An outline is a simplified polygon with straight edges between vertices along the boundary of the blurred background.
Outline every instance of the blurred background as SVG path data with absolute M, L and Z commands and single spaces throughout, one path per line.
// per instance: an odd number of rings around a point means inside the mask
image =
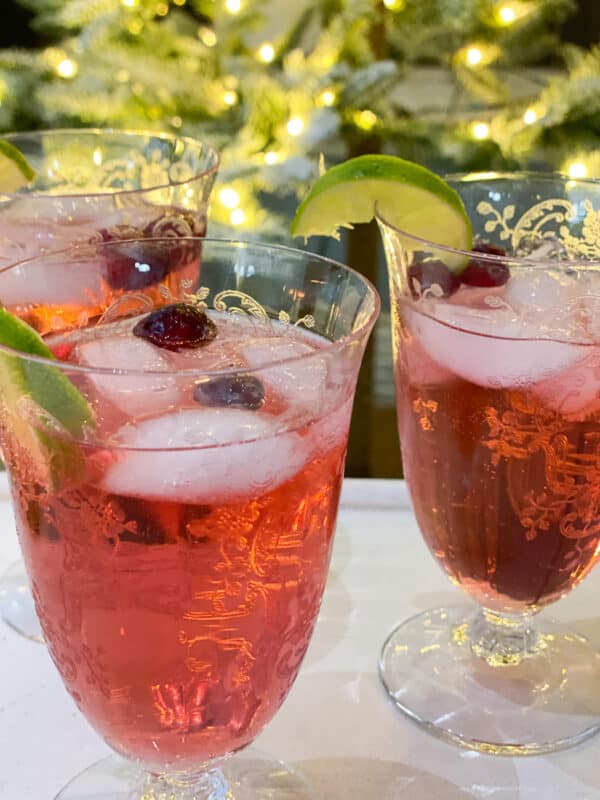
M 223 164 L 211 209 L 209 233 L 292 243 L 288 228 L 299 199 L 318 173 L 320 157 L 329 166 L 353 155 L 381 151 L 417 161 L 438 172 L 521 168 L 560 171 L 575 177 L 600 178 L 600 2 L 594 0 L 286 0 L 4 0 L 0 42 L 0 131 L 55 127 L 104 126 L 170 130 L 205 139 L 223 151 Z M 351 476 L 400 477 L 401 456 L 397 446 L 386 277 L 375 228 L 361 225 L 338 241 L 313 239 L 306 246 L 351 264 L 376 282 L 385 307 L 363 365 L 353 420 L 347 472 Z

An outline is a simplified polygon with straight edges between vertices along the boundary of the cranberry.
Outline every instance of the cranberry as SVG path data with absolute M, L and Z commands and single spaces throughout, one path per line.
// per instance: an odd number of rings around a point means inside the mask
M 181 303 L 175 303 L 155 310 L 138 322 L 133 329 L 134 335 L 148 340 L 159 347 L 174 351 L 181 349 L 191 349 L 201 347 L 214 339 L 217 334 L 216 326 L 203 311 L 191 304 Z
M 218 406 L 237 407 L 255 410 L 261 407 L 264 401 L 265 394 L 262 382 L 253 375 L 227 375 L 200 382 L 196 386 L 194 392 L 194 399 L 205 405 Z
M 171 268 L 171 255 L 168 248 L 136 241 L 109 248 L 106 253 L 106 279 L 111 288 L 129 291 L 136 291 L 158 283 L 168 274 Z
M 415 299 L 421 297 L 426 291 L 432 289 L 431 294 L 436 294 L 436 290 L 431 287 L 438 286 L 441 291 L 441 296 L 448 297 L 457 290 L 460 284 L 460 280 L 455 273 L 452 272 L 445 263 L 437 259 L 428 259 L 430 260 L 421 261 L 414 263 L 409 267 L 408 274 L 410 291 Z
M 460 276 L 462 283 L 470 286 L 487 287 L 496 287 L 504 285 L 510 277 L 510 271 L 506 262 L 498 260 L 498 258 L 471 258 L 466 268 Z M 506 256 L 506 251 L 502 248 L 484 241 L 473 244 L 473 251 L 492 256 Z

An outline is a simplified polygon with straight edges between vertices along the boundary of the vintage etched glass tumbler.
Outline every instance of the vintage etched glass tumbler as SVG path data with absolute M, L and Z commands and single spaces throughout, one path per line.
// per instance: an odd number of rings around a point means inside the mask
M 246 754 L 226 757 L 250 744 L 279 708 L 294 681 L 307 648 L 320 605 L 330 557 L 356 380 L 365 344 L 380 307 L 376 292 L 364 278 L 346 267 L 316 255 L 282 247 L 195 238 L 167 238 L 85 245 L 33 259 L 0 271 L 0 293 L 10 311 L 43 335 L 31 355 L 18 350 L 24 333 L 3 317 L 4 342 L 10 337 L 14 348 L 0 347 L 1 429 L 18 533 L 45 638 L 64 683 L 85 717 L 123 759 L 112 758 L 85 771 L 60 793 L 60 799 L 198 800 L 308 797 L 303 782 L 278 762 L 270 765 Z M 138 274 L 155 276 L 155 281 L 130 289 Z M 52 296 L 44 299 L 41 277 L 52 287 Z
M 61 249 L 75 242 L 137 237 L 203 235 L 206 229 L 207 202 L 219 167 L 219 155 L 211 146 L 196 140 L 171 134 L 94 129 L 62 129 L 11 134 L 4 137 L 22 152 L 36 171 L 36 177 L 31 184 L 12 194 L 0 193 L 0 265 L 8 265 L 43 252 Z M 23 566 L 20 560 L 0 576 L 0 615 L 14 630 L 39 640 L 41 636 Z M 142 285 L 154 276 L 138 274 L 133 283 Z M 83 273 L 70 279 L 84 285 L 88 276 Z M 45 291 L 60 294 L 60 287 L 53 288 L 48 280 Z
M 380 657 L 380 676 L 397 706 L 431 732 L 468 747 L 494 753 L 537 753 L 569 746 L 596 732 L 600 725 L 597 689 L 600 676 L 600 657 L 585 639 L 537 613 L 572 590 L 596 564 L 600 547 L 600 184 L 532 174 L 506 175 L 465 175 L 450 181 L 463 200 L 475 232 L 473 252 L 459 252 L 411 236 L 379 218 L 390 276 L 398 425 L 405 473 L 419 527 L 432 554 L 454 583 L 481 607 L 449 607 L 429 611 L 400 624 L 387 639 Z

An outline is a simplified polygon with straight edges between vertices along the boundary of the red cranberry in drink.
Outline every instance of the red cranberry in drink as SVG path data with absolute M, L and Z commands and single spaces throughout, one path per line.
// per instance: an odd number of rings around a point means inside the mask
M 460 278 L 448 268 L 444 262 L 438 259 L 430 259 L 414 263 L 409 267 L 408 274 L 410 291 L 416 300 L 427 292 L 433 296 L 439 296 L 448 297 L 456 291 L 460 284 Z
M 510 277 L 510 271 L 506 262 L 495 258 L 476 258 L 471 258 L 466 268 L 460 276 L 462 283 L 470 286 L 485 287 L 496 287 L 504 285 Z M 502 248 L 484 241 L 474 243 L 472 251 L 497 257 L 506 256 L 506 251 Z
M 182 349 L 194 349 L 207 344 L 217 336 L 217 328 L 213 321 L 202 311 L 192 304 L 176 303 L 155 310 L 138 322 L 133 329 L 133 334 L 149 341 L 159 347 L 174 351 Z
M 225 375 L 197 383 L 194 392 L 194 399 L 204 405 L 243 408 L 255 410 L 261 407 L 264 401 L 265 394 L 262 382 L 253 375 Z
M 106 249 L 105 256 L 106 267 L 105 272 L 106 280 L 111 288 L 129 291 L 136 291 L 158 283 L 168 274 L 171 268 L 171 255 L 168 248 L 140 242 L 125 243 Z

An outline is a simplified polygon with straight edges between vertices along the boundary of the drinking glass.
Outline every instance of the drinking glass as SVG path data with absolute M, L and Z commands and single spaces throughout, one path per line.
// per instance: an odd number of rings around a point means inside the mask
M 419 527 L 429 549 L 451 581 L 480 606 L 455 606 L 428 611 L 399 624 L 386 641 L 378 663 L 383 684 L 398 707 L 432 733 L 467 747 L 491 753 L 525 754 L 552 751 L 574 744 L 596 732 L 600 723 L 594 698 L 600 677 L 599 655 L 587 640 L 538 613 L 579 584 L 596 563 L 600 549 L 600 184 L 549 175 L 488 173 L 452 177 L 448 180 L 461 196 L 475 232 L 473 251 L 462 252 L 407 234 L 378 215 L 389 272 L 399 432 L 405 473 Z
M 205 235 L 208 200 L 219 165 L 219 154 L 207 144 L 177 135 L 95 129 L 63 129 L 10 134 L 2 136 L 23 153 L 36 171 L 35 181 L 14 194 L 0 192 L 0 267 L 51 250 L 61 249 L 76 241 L 108 240 L 141 236 L 180 236 Z M 0 615 L 15 631 L 41 642 L 41 634 L 23 565 L 21 561 L 10 566 L 0 578 Z M 154 282 L 156 274 L 140 273 L 130 277 L 136 286 Z M 75 279 L 85 292 L 87 275 L 82 271 Z M 51 285 L 41 276 L 49 293 Z
M 279 764 L 244 755 L 227 758 L 250 743 L 276 712 L 293 684 L 310 640 L 324 590 L 335 525 L 355 386 L 361 358 L 380 306 L 376 292 L 364 278 L 341 264 L 306 252 L 275 246 L 196 238 L 163 238 L 87 244 L 32 259 L 0 271 L 0 296 L 10 289 L 9 310 L 38 331 L 57 360 L 0 347 L 1 431 L 18 533 L 47 647 L 70 694 L 91 725 L 122 758 L 109 758 L 78 776 L 57 796 L 62 800 L 93 798 L 134 800 L 309 797 L 305 782 Z M 165 272 L 159 283 L 130 290 L 128 276 L 146 267 Z M 38 277 L 45 276 L 52 296 L 45 299 Z M 89 276 L 83 292 L 78 279 L 82 271 Z M 123 277 L 118 287 L 110 277 L 117 271 Z

